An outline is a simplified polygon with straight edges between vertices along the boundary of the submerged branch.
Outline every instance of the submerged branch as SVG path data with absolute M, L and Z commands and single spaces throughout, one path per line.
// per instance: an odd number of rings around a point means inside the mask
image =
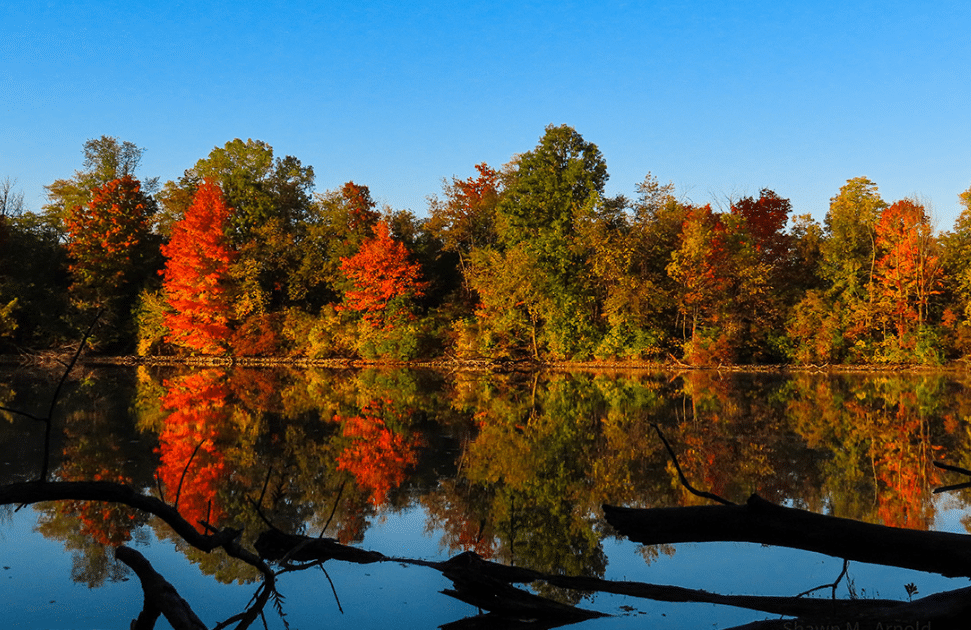
M 940 574 L 949 577 L 971 577 L 971 537 L 951 533 L 918 531 L 871 524 L 779 506 L 752 494 L 745 505 L 643 509 L 603 506 L 607 521 L 620 533 L 635 542 L 646 544 L 697 542 L 748 542 L 807 550 L 845 559 Z
M 96 501 L 118 503 L 155 515 L 165 522 L 189 544 L 203 551 L 208 552 L 225 545 L 239 536 L 239 530 L 224 529 L 213 535 L 205 535 L 198 532 L 194 526 L 184 519 L 175 508 L 153 497 L 144 495 L 125 485 L 103 481 L 79 481 L 77 482 L 22 482 L 0 486 L 0 505 L 17 504 L 31 504 L 40 502 L 66 500 Z
M 125 546 L 120 546 L 115 551 L 115 557 L 133 570 L 140 581 L 144 595 L 144 608 L 132 625 L 133 630 L 151 630 L 160 614 L 164 616 L 174 630 L 206 630 L 206 626 L 192 610 L 188 603 L 179 595 L 175 588 L 158 573 L 154 569 L 146 558 L 140 552 Z

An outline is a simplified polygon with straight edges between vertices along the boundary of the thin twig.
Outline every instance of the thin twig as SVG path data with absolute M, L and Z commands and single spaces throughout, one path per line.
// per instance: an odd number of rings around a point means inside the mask
M 736 505 L 736 504 L 715 494 L 704 491 L 700 491 L 691 486 L 683 472 L 678 462 L 677 457 L 669 443 L 664 436 L 658 424 L 652 423 L 653 427 L 662 441 L 672 461 L 679 476 L 681 482 L 689 492 L 697 496 L 710 499 L 725 505 Z
M 259 498 L 256 503 L 261 506 L 263 502 L 268 486 L 273 470 L 272 465 L 268 470 L 267 475 Z
M 345 477 L 340 486 L 331 512 L 318 537 L 322 538 L 330 524 L 337 510 L 342 493 L 347 482 L 347 478 Z
M 845 559 L 844 558 L 842 570 L 834 582 L 830 584 L 821 585 L 803 592 L 795 596 L 796 599 L 822 589 L 828 588 L 832 588 L 832 599 L 836 600 L 836 590 L 843 577 L 847 574 L 849 560 Z
M 325 576 L 330 584 L 333 594 L 339 610 L 341 614 L 344 614 L 336 589 L 329 575 L 323 565 L 324 564 L 320 564 L 320 569 L 324 572 Z
M 173 508 L 178 508 L 183 483 L 189 467 L 201 447 L 208 439 L 207 437 L 198 443 L 186 464 L 182 472 L 178 486 Z
M 58 400 L 61 391 L 68 376 L 80 357 L 88 340 L 92 334 L 101 316 L 102 311 L 99 311 L 80 341 L 77 349 L 69 363 L 67 365 L 65 371 L 60 379 L 53 395 L 48 413 L 48 419 L 52 416 Z
M 53 422 L 52 418 L 62 390 L 70 373 L 80 357 L 89 338 L 92 334 L 101 316 L 101 311 L 99 311 L 80 341 L 78 347 L 71 360 L 67 365 L 53 393 L 47 417 L 42 420 L 45 424 L 44 448 L 41 472 L 39 479 L 41 483 L 46 482 L 50 464 L 51 438 Z

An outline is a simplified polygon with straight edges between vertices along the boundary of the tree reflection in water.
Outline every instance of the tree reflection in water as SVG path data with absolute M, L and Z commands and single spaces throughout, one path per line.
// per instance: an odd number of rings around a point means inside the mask
M 372 519 L 419 505 L 426 516 L 426 532 L 440 531 L 442 548 L 451 554 L 463 551 L 551 575 L 603 578 L 608 563 L 603 540 L 612 535 L 602 519 L 602 503 L 646 507 L 687 506 L 703 502 L 684 489 L 650 424 L 661 425 L 691 483 L 741 503 L 753 491 L 768 499 L 852 519 L 925 530 L 936 518 L 930 490 L 942 480 L 931 462 L 940 458 L 965 467 L 971 455 L 965 421 L 971 402 L 962 383 L 941 374 L 825 375 L 803 373 L 766 375 L 694 371 L 683 374 L 561 373 L 542 374 L 368 370 L 141 369 L 129 399 L 117 379 L 94 370 L 78 381 L 65 403 L 57 480 L 111 480 L 146 489 L 174 506 L 202 534 L 207 526 L 242 528 L 241 544 L 250 547 L 269 524 L 289 533 L 333 536 L 346 543 L 362 540 Z M 74 577 L 92 585 L 121 576 L 104 549 L 124 542 L 149 521 L 144 513 L 111 504 L 78 501 L 51 503 L 42 507 L 41 532 L 60 539 L 86 559 Z M 222 556 L 186 548 L 185 553 L 221 581 L 252 581 L 259 574 L 251 567 Z M 535 587 L 541 594 L 573 604 L 580 600 L 584 591 L 541 584 Z M 151 524 L 165 538 L 166 526 Z M 158 460 L 147 450 L 154 441 Z

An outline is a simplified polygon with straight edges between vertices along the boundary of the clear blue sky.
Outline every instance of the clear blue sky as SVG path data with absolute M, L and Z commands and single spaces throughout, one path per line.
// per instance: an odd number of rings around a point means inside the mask
M 324 2 L 236 2 L 8 2 L 0 10 L 0 177 L 16 179 L 30 210 L 38 211 L 45 199 L 43 186 L 81 168 L 83 142 L 107 134 L 146 149 L 140 176 L 174 179 L 213 149 L 236 137 L 264 140 L 281 156 L 293 155 L 315 168 L 319 192 L 352 180 L 369 186 L 376 200 L 424 216 L 427 195 L 441 192 L 441 178 L 471 176 L 477 162 L 498 166 L 534 147 L 547 124 L 569 124 L 603 151 L 609 171 L 608 193 L 632 196 L 648 170 L 696 203 L 770 188 L 792 200 L 795 213 L 810 213 L 822 221 L 830 199 L 849 177 L 868 176 L 888 201 L 918 194 L 932 206 L 940 230 L 950 229 L 960 209 L 956 196 L 971 185 L 971 2 L 783 2 Z

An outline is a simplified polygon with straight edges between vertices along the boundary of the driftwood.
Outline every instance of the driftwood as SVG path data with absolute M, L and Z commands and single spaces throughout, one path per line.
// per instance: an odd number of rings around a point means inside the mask
M 959 534 L 910 530 L 876 525 L 779 506 L 753 494 L 744 505 L 683 507 L 678 508 L 636 509 L 603 505 L 604 513 L 609 524 L 632 541 L 644 544 L 723 541 L 756 543 L 800 549 L 851 560 L 941 574 L 948 577 L 971 577 L 971 537 Z
M 206 626 L 192 610 L 188 603 L 180 596 L 174 587 L 155 571 L 147 559 L 140 553 L 126 546 L 120 546 L 115 551 L 115 557 L 132 569 L 140 581 L 145 598 L 142 612 L 132 624 L 132 630 L 151 630 L 161 613 L 175 630 L 206 630 Z
M 166 523 L 189 544 L 205 552 L 227 545 L 240 536 L 240 531 L 227 528 L 212 534 L 202 534 L 190 523 L 183 518 L 176 508 L 156 498 L 141 494 L 129 486 L 105 481 L 81 481 L 77 482 L 22 482 L 0 486 L 0 505 L 21 505 L 49 501 L 69 500 L 96 501 L 118 503 L 155 515 Z
M 758 543 L 806 550 L 846 559 L 936 573 L 952 577 L 971 575 L 971 538 L 965 535 L 909 530 L 875 525 L 778 506 L 752 494 L 745 505 L 731 505 L 673 508 L 639 509 L 603 505 L 606 520 L 620 533 L 635 542 L 646 544 L 725 541 Z M 944 628 L 967 628 L 971 617 L 971 586 L 906 602 L 879 600 L 800 600 L 821 603 L 817 609 L 774 611 L 797 619 L 760 621 L 740 627 L 735 630 L 793 630 L 797 628 L 846 628 L 858 630 L 899 628 L 903 630 L 940 630 Z M 713 602 L 754 608 L 733 597 L 717 596 L 724 601 Z
M 866 630 L 868 620 L 908 619 L 915 621 L 932 618 L 938 623 L 933 628 L 945 628 L 948 617 L 959 619 L 971 616 L 971 607 L 963 605 L 963 600 L 971 598 L 963 591 L 931 596 L 911 603 L 884 599 L 848 600 L 794 597 L 727 595 L 673 586 L 630 581 L 616 581 L 590 577 L 557 575 L 488 561 L 471 552 L 462 553 L 442 562 L 385 556 L 379 553 L 343 545 L 331 539 L 318 539 L 275 532 L 261 535 L 257 548 L 272 549 L 276 559 L 325 562 L 331 559 L 358 563 L 391 562 L 430 567 L 451 580 L 455 588 L 444 593 L 490 612 L 486 615 L 466 619 L 447 625 L 451 630 L 480 628 L 519 627 L 519 621 L 528 618 L 536 621 L 521 627 L 548 628 L 602 616 L 598 613 L 553 602 L 508 585 L 544 582 L 560 588 L 622 595 L 666 602 L 707 603 L 738 607 L 770 614 L 814 620 L 826 620 L 831 625 L 852 620 L 861 624 L 858 629 Z M 770 625 L 764 627 L 792 630 L 797 626 L 774 626 Z M 649 514 L 658 510 L 640 510 Z

